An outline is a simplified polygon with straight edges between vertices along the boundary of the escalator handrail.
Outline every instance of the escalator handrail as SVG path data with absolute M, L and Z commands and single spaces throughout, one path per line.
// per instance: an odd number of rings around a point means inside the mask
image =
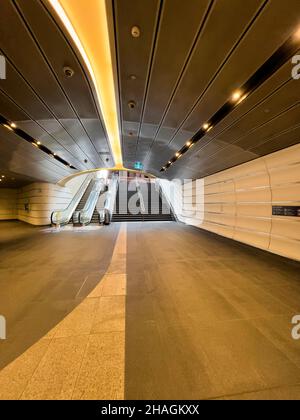
M 106 209 L 109 211 L 110 215 L 112 215 L 114 209 L 115 201 L 116 196 L 119 182 L 119 178 L 117 176 L 113 178 L 112 179 L 112 183 L 111 187 L 108 192 L 109 197 L 107 198 L 107 202 L 105 208 Z
M 176 222 L 179 222 L 179 219 L 175 210 L 173 204 L 167 194 L 165 194 L 163 186 L 160 180 L 156 180 L 155 183 L 155 187 L 158 192 L 159 192 L 161 199 L 165 199 L 170 208 L 170 214 L 173 215 L 174 218 Z
M 142 195 L 141 188 L 140 183 L 139 183 L 137 178 L 135 178 L 136 187 L 140 203 L 141 214 L 145 214 L 146 212 L 144 200 L 143 193 Z
M 78 220 L 80 225 L 87 225 L 90 223 L 101 192 L 105 183 L 103 179 L 98 179 L 100 180 L 96 180 L 83 209 L 79 212 L 79 216 Z
M 119 181 L 119 176 L 115 175 L 111 178 L 110 184 L 109 182 L 109 187 L 106 200 L 105 201 L 103 210 L 104 214 L 104 219 L 106 214 L 110 222 L 105 224 L 109 224 L 112 219 L 112 217 L 114 210 Z
M 65 209 L 55 210 L 51 213 L 51 225 L 54 225 L 59 226 L 68 224 L 71 219 L 76 208 L 81 199 L 89 185 L 94 175 L 90 174 L 85 178 L 80 187 L 69 204 Z M 53 220 L 56 219 L 55 221 Z

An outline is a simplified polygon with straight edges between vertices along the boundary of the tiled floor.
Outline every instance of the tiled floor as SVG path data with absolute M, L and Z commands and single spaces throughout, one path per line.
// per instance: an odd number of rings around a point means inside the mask
M 105 274 L 102 278 L 98 275 L 98 282 L 94 284 L 94 288 L 71 312 L 21 355 L 5 367 L 0 373 L 0 399 L 104 399 L 108 398 L 119 399 L 124 398 L 125 319 L 126 265 L 126 231 L 122 228 L 119 234 Z
M 0 313 L 8 316 L 9 340 L 0 342 L 0 398 L 27 399 L 300 399 L 300 342 L 291 338 L 291 318 L 300 312 L 300 293 L 299 264 L 286 260 L 193 228 L 173 223 L 134 223 L 126 225 L 115 225 L 95 231 L 50 233 L 17 224 L 0 225 L 5 234 L 1 236 L 0 265 L 1 278 Z
M 0 369 L 21 354 L 29 347 L 46 334 L 81 302 L 94 288 L 105 274 L 110 263 L 115 243 L 118 233 L 118 228 L 113 226 L 108 229 L 81 233 L 64 231 L 51 233 L 44 229 L 36 228 L 17 222 L 0 222 L 0 314 L 5 315 L 7 321 L 8 339 L 0 344 Z
M 300 398 L 300 341 L 294 341 L 291 336 L 291 321 L 293 316 L 300 313 L 300 265 L 208 233 L 178 224 L 128 225 L 128 249 L 127 266 L 125 396 L 129 399 L 193 399 L 245 397 Z

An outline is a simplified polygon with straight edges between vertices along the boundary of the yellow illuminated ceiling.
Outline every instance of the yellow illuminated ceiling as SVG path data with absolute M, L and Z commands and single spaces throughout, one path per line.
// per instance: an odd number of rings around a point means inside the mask
M 77 47 L 86 65 L 94 84 L 109 140 L 116 167 L 122 168 L 122 154 L 119 130 L 117 106 L 114 79 L 112 58 L 109 38 L 108 13 L 105 0 L 48 0 L 63 23 Z

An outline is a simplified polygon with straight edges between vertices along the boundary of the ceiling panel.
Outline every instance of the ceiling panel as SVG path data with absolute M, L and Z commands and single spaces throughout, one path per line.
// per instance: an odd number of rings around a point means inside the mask
M 153 68 L 150 75 L 141 128 L 140 138 L 147 138 L 150 126 L 156 131 L 169 101 L 172 96 L 180 74 L 186 70 L 186 64 L 193 46 L 203 26 L 206 14 L 209 10 L 210 0 L 198 2 L 191 0 L 186 1 L 178 0 L 168 0 L 163 3 L 162 15 L 160 21 L 153 61 Z M 174 42 L 178 36 L 180 30 L 180 42 Z M 176 9 L 176 13 L 172 12 Z
M 69 170 L 58 162 L 53 158 L 51 158 L 40 150 L 36 148 L 29 143 L 21 139 L 12 132 L 5 129 L 4 127 L 0 126 L 0 146 L 1 150 L 0 159 L 0 171 L 8 171 L 16 174 L 20 177 L 23 175 L 37 181 L 44 181 L 46 177 L 48 182 L 56 182 L 69 174 Z
M 192 2 L 163 1 L 155 22 L 152 2 L 142 10 L 134 2 L 124 2 L 116 0 L 114 4 L 118 12 L 115 16 L 118 56 L 123 58 L 119 62 L 119 71 L 121 103 L 125 105 L 132 96 L 139 105 L 137 110 L 122 115 L 123 131 L 127 134 L 123 138 L 124 163 L 132 168 L 136 160 L 144 162 L 144 169 L 157 175 L 166 177 L 205 176 L 299 142 L 296 132 L 299 110 L 297 104 L 299 91 L 291 77 L 291 64 L 289 60 L 207 134 L 185 155 L 164 173 L 159 172 L 161 168 L 228 100 L 233 92 L 245 83 L 299 27 L 300 2 L 296 0 L 285 2 L 278 0 L 265 1 L 261 0 L 242 2 L 238 0 L 223 0 Z M 144 50 L 141 55 L 136 54 L 135 43 L 129 36 L 131 24 L 139 25 L 143 35 L 144 25 L 148 38 L 139 37 L 139 45 L 144 43 Z M 131 60 L 135 65 L 137 80 L 128 80 L 127 66 L 131 66 Z M 145 15 L 149 12 L 149 22 L 145 26 Z M 125 14 L 124 9 L 128 3 L 132 6 Z M 144 89 L 135 81 L 142 80 Z M 150 44 L 150 29 L 154 43 Z M 134 20 L 129 14 L 134 9 Z M 137 63 L 142 59 L 140 69 Z
M 0 112 L 7 119 L 15 122 L 17 126 L 41 142 L 53 152 L 57 154 L 79 170 L 89 169 L 113 165 L 109 144 L 103 127 L 102 118 L 98 111 L 89 80 L 71 42 L 61 29 L 42 2 L 38 0 L 1 0 L 0 27 L 0 53 L 6 57 L 7 67 L 7 80 L 0 80 Z M 52 176 L 48 170 L 35 175 L 42 180 L 51 182 L 58 177 Z M 65 66 L 71 67 L 74 71 L 73 77 L 67 78 L 63 70 Z M 63 167 L 62 173 L 68 175 L 75 172 L 56 161 L 59 166 Z M 33 159 L 37 167 L 39 161 Z M 28 169 L 24 168 L 24 176 Z
M 232 84 L 227 83 L 233 79 L 235 87 L 239 87 L 239 82 L 243 81 L 242 69 L 235 68 L 227 72 L 230 76 L 225 75 L 226 69 L 226 64 L 237 47 L 238 42 L 257 12 L 258 8 L 264 3 L 262 0 L 247 1 L 233 0 L 229 2 L 225 0 L 215 2 L 201 34 L 195 47 L 195 50 L 187 69 L 180 83 L 169 110 L 164 120 L 162 125 L 173 129 L 173 135 L 186 117 L 188 111 L 192 109 L 200 98 L 209 89 L 215 77 L 218 81 L 220 77 L 226 80 L 224 84 L 220 85 L 216 88 L 218 95 L 210 95 L 209 100 L 205 102 L 205 111 L 203 117 L 198 111 L 198 120 L 196 126 L 196 132 L 206 119 L 214 114 L 221 104 L 225 103 L 232 88 Z M 157 137 L 167 142 L 172 138 L 162 138 L 159 132 Z

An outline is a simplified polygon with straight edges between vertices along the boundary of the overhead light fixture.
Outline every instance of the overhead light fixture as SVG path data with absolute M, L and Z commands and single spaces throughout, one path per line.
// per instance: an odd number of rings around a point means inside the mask
M 53 157 L 57 160 L 62 164 L 66 166 L 70 165 L 61 157 L 55 153 L 51 151 L 48 147 L 44 146 L 42 146 L 40 141 L 35 139 L 36 138 L 31 137 L 31 135 L 23 131 L 23 130 L 19 128 L 15 131 L 15 135 L 24 140 L 28 143 L 38 148 L 41 146 L 40 148 L 39 150 L 44 153 L 45 153 L 49 156 Z M 12 131 L 13 131 L 15 127 L 17 127 L 15 123 L 8 121 L 4 116 L 0 115 L 0 125 Z M 2 179 L 6 177 L 4 175 L 0 175 L 0 179 Z M 72 166 L 72 169 L 76 169 L 76 168 Z
M 4 127 L 11 131 L 13 130 L 11 126 L 7 124 L 3 124 Z
M 243 94 L 242 92 L 238 90 L 239 91 L 235 91 L 232 96 L 232 101 L 236 102 L 240 100 Z
M 131 29 L 131 33 L 132 37 L 137 38 L 139 38 L 141 34 L 141 31 L 139 27 L 137 26 L 133 26 Z
M 187 147 L 190 147 L 192 143 L 191 141 L 187 141 L 186 144 Z
M 293 39 L 294 37 L 295 41 L 300 41 L 300 27 L 299 27 L 294 34 Z
M 113 63 L 109 34 L 110 32 L 107 6 L 107 2 L 103 1 L 97 1 L 89 2 L 89 8 L 86 4 L 86 0 L 78 0 L 74 1 L 64 0 L 48 0 L 63 23 L 66 29 L 73 40 L 86 66 L 95 87 L 97 97 L 103 118 L 108 138 L 110 144 L 116 167 L 123 168 L 119 125 L 118 121 L 117 94 L 115 86 Z
M 2 175 L 1 178 L 5 178 L 5 175 Z
M 231 95 L 229 94 L 228 100 L 217 110 L 215 114 L 210 117 L 207 123 L 202 126 L 193 137 L 191 141 L 195 144 L 205 137 L 206 133 L 213 128 L 228 116 L 232 112 L 236 109 L 239 104 L 260 88 L 260 86 L 268 80 L 290 59 L 293 54 L 297 54 L 297 50 L 299 50 L 300 38 L 300 26 L 298 26 L 292 34 L 290 34 L 286 41 L 267 59 L 246 82 L 237 89 L 233 91 Z M 190 140 L 186 143 L 186 147 L 190 147 Z M 185 147 L 183 150 L 184 153 L 188 151 Z M 211 123 L 209 129 L 208 126 L 209 122 Z M 269 109 L 264 111 L 268 113 Z
M 176 152 L 175 156 L 178 157 L 180 156 L 180 153 L 178 152 Z

